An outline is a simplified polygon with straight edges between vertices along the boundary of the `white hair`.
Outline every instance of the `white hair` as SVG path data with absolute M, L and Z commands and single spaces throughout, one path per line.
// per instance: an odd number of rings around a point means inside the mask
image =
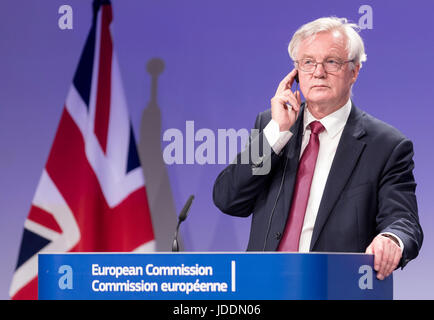
M 358 25 L 353 23 L 349 23 L 346 18 L 328 17 L 323 17 L 303 25 L 295 32 L 289 44 L 288 49 L 289 54 L 293 61 L 297 60 L 297 51 L 300 43 L 306 39 L 321 32 L 330 32 L 336 30 L 340 31 L 347 39 L 346 48 L 348 52 L 348 60 L 352 60 L 355 65 L 359 64 L 361 69 L 362 63 L 367 60 L 367 56 L 365 53 L 364 44 L 362 39 L 359 34 L 360 29 Z

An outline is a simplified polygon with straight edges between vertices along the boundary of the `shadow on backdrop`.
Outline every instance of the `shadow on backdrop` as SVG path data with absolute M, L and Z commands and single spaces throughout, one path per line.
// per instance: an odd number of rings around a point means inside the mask
M 149 205 L 150 207 L 156 243 L 156 251 L 171 251 L 173 237 L 177 222 L 177 217 L 171 188 L 165 163 L 162 156 L 161 137 L 161 112 L 157 101 L 158 83 L 158 76 L 164 71 L 164 60 L 157 58 L 153 58 L 147 62 L 147 71 L 151 76 L 151 98 L 143 112 L 141 121 L 139 145 L 139 154 L 142 165 L 145 178 Z M 184 246 L 181 238 L 178 237 L 181 252 Z

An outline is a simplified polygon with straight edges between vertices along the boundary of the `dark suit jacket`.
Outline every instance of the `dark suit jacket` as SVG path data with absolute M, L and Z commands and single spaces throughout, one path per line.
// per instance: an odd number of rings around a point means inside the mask
M 343 132 L 328 177 L 316 219 L 310 247 L 310 251 L 333 252 L 364 252 L 375 236 L 382 232 L 393 232 L 403 241 L 404 249 L 403 256 L 400 263 L 402 267 L 409 261 L 417 256 L 423 240 L 423 233 L 419 223 L 415 191 L 416 185 L 412 171 L 414 167 L 412 142 L 402 135 L 398 130 L 353 106 Z M 270 148 L 266 148 L 259 162 L 251 160 L 249 164 L 241 164 L 242 152 L 237 156 L 237 163 L 231 164 L 222 171 L 215 181 L 213 196 L 215 205 L 223 212 L 235 216 L 247 217 L 252 214 L 251 230 L 247 251 L 275 251 L 282 236 L 289 212 L 300 154 L 303 125 L 303 111 L 291 129 L 294 134 L 279 156 Z M 271 119 L 271 110 L 258 114 L 255 127 L 261 133 L 252 139 L 244 152 L 249 152 L 254 142 L 267 143 L 262 131 Z M 263 165 L 264 161 L 271 161 L 271 171 L 265 175 L 253 174 L 254 169 Z

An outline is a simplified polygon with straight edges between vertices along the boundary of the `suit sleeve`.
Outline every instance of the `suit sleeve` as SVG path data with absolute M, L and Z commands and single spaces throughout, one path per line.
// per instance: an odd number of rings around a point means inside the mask
M 417 256 L 423 241 L 423 232 L 419 222 L 417 204 L 415 192 L 416 186 L 413 174 L 414 163 L 413 160 L 413 145 L 409 139 L 403 139 L 394 148 L 384 168 L 381 180 L 379 186 L 379 195 L 378 200 L 379 209 L 377 217 L 377 233 L 389 232 L 398 236 L 402 241 L 404 245 L 404 249 L 400 267 L 403 267 L 411 260 Z
M 224 213 L 235 216 L 246 217 L 251 214 L 258 194 L 262 191 L 272 175 L 273 169 L 280 157 L 273 151 L 263 133 L 263 129 L 266 124 L 266 120 L 262 112 L 257 118 L 246 148 L 238 154 L 234 162 L 229 165 L 220 173 L 215 182 L 213 192 L 213 200 L 216 206 Z

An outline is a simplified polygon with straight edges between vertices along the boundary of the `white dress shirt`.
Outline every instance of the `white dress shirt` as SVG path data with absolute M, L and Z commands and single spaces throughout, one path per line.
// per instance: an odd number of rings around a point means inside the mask
M 304 108 L 303 125 L 303 133 L 300 158 L 309 141 L 310 131 L 309 124 L 314 121 L 319 121 L 326 128 L 319 135 L 320 146 L 307 206 L 299 244 L 299 252 L 309 252 L 311 240 L 316 218 L 327 179 L 340 139 L 351 110 L 351 100 L 349 99 L 345 105 L 334 112 L 319 120 L 312 115 L 307 107 Z M 278 155 L 293 135 L 290 131 L 286 131 L 280 132 L 279 127 L 276 121 L 272 119 L 264 129 L 264 135 L 275 153 Z M 403 243 L 396 235 L 392 234 L 399 242 L 401 249 L 403 249 Z

